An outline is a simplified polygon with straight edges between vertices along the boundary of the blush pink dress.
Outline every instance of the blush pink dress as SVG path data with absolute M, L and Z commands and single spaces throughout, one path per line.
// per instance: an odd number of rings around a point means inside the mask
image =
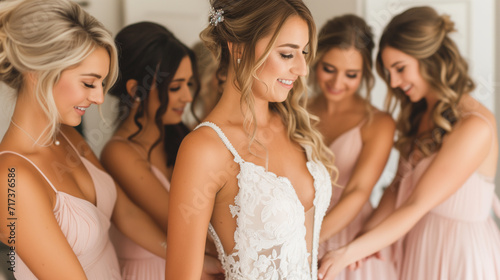
M 333 190 L 331 202 L 327 214 L 339 202 L 343 189 L 349 181 L 354 170 L 362 149 L 361 127 L 368 121 L 365 119 L 351 129 L 341 135 L 331 143 L 329 147 L 333 152 L 335 156 L 335 164 L 338 169 L 339 173 L 337 184 Z M 397 279 L 395 267 L 389 259 L 390 249 L 386 248 L 382 252 L 385 261 L 375 258 L 369 258 L 364 262 L 362 267 L 353 271 L 346 268 L 342 272 L 338 274 L 335 280 L 377 280 L 382 279 L 386 280 Z M 373 208 L 368 200 L 364 205 L 359 213 L 348 226 L 331 238 L 320 244 L 319 253 L 320 258 L 327 252 L 338 248 L 345 245 L 353 240 L 373 211 Z
M 108 174 L 97 167 L 85 158 L 80 156 L 80 160 L 85 166 L 93 181 L 96 195 L 96 206 L 90 202 L 58 190 L 32 161 L 20 154 L 9 151 L 0 152 L 0 154 L 9 153 L 17 155 L 23 158 L 33 165 L 47 181 L 54 191 L 56 195 L 56 203 L 53 211 L 56 219 L 85 272 L 88 279 L 97 280 L 116 280 L 121 279 L 117 258 L 112 244 L 109 239 L 108 231 L 110 227 L 110 220 L 116 199 L 116 190 L 114 182 Z M 16 260 L 16 268 L 14 275 L 16 279 L 28 280 L 37 279 L 20 257 L 18 256 Z M 68 141 L 71 145 L 74 149 L 73 145 Z
M 394 255 L 399 274 L 399 279 L 404 280 L 420 279 L 433 280 L 449 279 L 472 280 L 500 280 L 500 232 L 492 218 L 492 209 L 500 218 L 500 203 L 495 193 L 494 178 L 488 178 L 475 171 L 461 187 L 452 195 L 425 215 L 402 239 L 398 240 L 393 247 L 395 251 Z M 402 205 L 413 191 L 423 174 L 432 162 L 436 155 L 435 153 L 420 160 L 414 165 L 402 158 L 400 163 L 401 177 L 396 205 L 398 207 Z M 488 121 L 484 117 L 477 115 Z
M 111 240 L 115 246 L 120 266 L 122 277 L 125 280 L 161 280 L 165 279 L 165 270 L 166 260 L 148 251 L 118 231 L 116 227 L 112 226 L 110 232 Z M 168 192 L 170 189 L 170 183 L 163 173 L 159 169 L 152 165 L 150 165 L 151 170 Z M 121 137 L 116 136 L 112 139 L 122 141 L 128 141 Z M 135 147 L 136 146 L 131 145 L 130 146 L 135 149 L 141 154 L 144 153 Z

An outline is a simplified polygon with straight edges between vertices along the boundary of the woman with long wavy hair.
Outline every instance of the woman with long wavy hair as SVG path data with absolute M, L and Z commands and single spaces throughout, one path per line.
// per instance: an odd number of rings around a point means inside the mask
M 186 106 L 198 92 L 198 84 L 194 53 L 174 36 L 171 32 L 161 25 L 151 22 L 138 22 L 125 27 L 116 34 L 115 42 L 118 48 L 119 78 L 110 93 L 118 98 L 119 115 L 117 121 L 117 128 L 113 136 L 103 149 L 100 159 L 104 167 L 121 186 L 133 202 L 147 213 L 166 233 L 168 212 L 169 191 L 171 175 L 180 143 L 189 130 L 181 121 Z M 153 280 L 164 279 L 165 260 L 132 241 L 113 226 L 110 231 L 111 239 L 115 246 L 121 269 L 122 279 L 132 279 Z M 212 257 L 215 268 L 219 261 Z
M 218 59 L 223 70 L 227 70 L 227 78 L 221 98 L 202 124 L 185 138 L 181 145 L 172 178 L 168 229 L 166 279 L 200 279 L 205 243 L 205 234 L 208 229 L 215 242 L 226 279 L 316 279 L 319 232 L 324 214 L 330 200 L 331 188 L 330 151 L 322 144 L 321 136 L 314 128 L 305 107 L 304 77 L 307 73 L 307 63 L 313 59 L 316 43 L 315 26 L 310 12 L 302 1 L 298 0 L 213 0 L 211 4 L 210 25 L 200 34 L 201 38 Z
M 448 34 L 454 30 L 454 25 L 448 16 L 439 14 L 431 7 L 415 7 L 395 16 L 386 27 L 380 40 L 377 62 L 378 73 L 386 82 L 389 89 L 386 105 L 391 110 L 398 108 L 396 147 L 400 153 L 398 172 L 393 182 L 385 192 L 378 208 L 366 225 L 361 236 L 342 248 L 328 253 L 320 269 L 323 279 L 330 279 L 345 266 L 373 253 L 394 242 L 394 257 L 400 279 L 500 279 L 500 232 L 491 216 L 492 209 L 500 216 L 500 204 L 494 192 L 494 180 L 498 157 L 498 139 L 494 115 L 488 109 L 473 98 L 474 84 L 468 73 L 468 66 Z
M 312 68 L 311 82 L 315 90 L 313 99 L 308 107 L 310 112 L 320 118 L 318 127 L 324 138 L 325 142 L 335 155 L 336 166 L 339 172 L 337 182 L 333 190 L 331 202 L 323 223 L 320 238 L 319 258 L 329 251 L 338 248 L 354 239 L 374 210 L 369 200 L 373 189 L 384 169 L 393 145 L 395 124 L 390 114 L 380 111 L 370 103 L 370 95 L 374 82 L 372 52 L 374 45 L 372 30 L 363 19 L 355 15 L 348 14 L 330 19 L 319 31 L 317 59 Z M 395 268 L 387 257 L 383 260 L 373 258 L 366 262 L 361 269 L 353 270 L 345 269 L 336 279 L 366 280 L 371 279 L 396 279 Z

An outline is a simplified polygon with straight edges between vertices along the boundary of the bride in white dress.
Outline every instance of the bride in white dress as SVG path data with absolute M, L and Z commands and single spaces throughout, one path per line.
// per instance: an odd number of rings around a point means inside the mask
M 301 0 L 248 0 L 232 1 L 211 0 L 210 25 L 199 35 L 205 43 L 219 58 L 221 70 L 227 72 L 227 81 L 221 99 L 202 124 L 185 138 L 180 148 L 172 178 L 168 225 L 166 279 L 200 279 L 202 268 L 207 229 L 215 242 L 226 279 L 317 279 L 317 256 L 320 227 L 331 196 L 331 180 L 329 175 L 333 169 L 331 151 L 322 143 L 320 134 L 312 127 L 310 117 L 305 109 L 306 96 L 304 78 L 307 74 L 307 64 L 313 59 L 316 43 L 316 29 L 310 12 Z

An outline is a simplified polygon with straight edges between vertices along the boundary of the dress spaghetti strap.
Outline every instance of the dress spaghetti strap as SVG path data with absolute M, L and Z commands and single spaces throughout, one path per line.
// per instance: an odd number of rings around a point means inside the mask
M 72 143 L 62 131 L 60 131 L 61 134 L 70 145 L 77 154 L 80 158 L 81 157 L 80 154 L 76 148 Z
M 242 163 L 243 161 L 241 157 L 239 155 L 236 150 L 222 131 L 215 123 L 211 122 L 204 122 L 200 124 L 193 130 L 195 130 L 199 128 L 199 127 L 206 126 L 211 128 L 216 132 L 227 148 L 232 154 L 234 157 L 234 161 L 237 163 Z
M 500 218 L 500 200 L 498 196 L 498 195 L 495 194 L 493 198 L 493 211 L 498 218 Z
M 35 163 L 28 158 L 16 152 L 10 151 L 2 151 L 1 153 L 0 151 L 0 155 L 5 154 L 13 154 L 18 156 L 24 159 L 28 162 L 34 167 L 38 170 L 38 171 L 44 178 L 48 183 L 54 191 L 56 193 L 58 193 L 57 189 L 54 186 L 51 182 L 41 170 Z
M 472 115 L 476 116 L 485 121 L 490 128 L 490 129 L 492 133 L 492 141 L 490 147 L 490 152 L 495 142 L 494 128 L 491 122 L 483 115 L 479 113 L 474 111 L 470 111 L 462 114 L 462 117 L 464 117 Z
M 479 113 L 474 111 L 470 111 L 470 112 L 463 113 L 462 116 L 465 117 L 471 115 L 477 116 L 486 122 L 490 128 L 492 132 L 492 142 L 490 146 L 490 152 L 495 142 L 494 128 L 493 126 L 489 119 L 488 119 L 483 115 Z M 492 206 L 494 214 L 499 218 L 500 218 L 500 200 L 498 196 L 494 193 L 493 201 L 493 205 Z
M 491 123 L 486 117 L 479 113 L 474 111 L 469 111 L 471 112 L 466 112 L 462 114 L 463 117 L 470 116 L 468 115 L 473 115 L 478 117 L 484 120 L 490 127 L 491 128 L 493 129 L 493 125 Z
M 363 118 L 355 127 L 357 128 L 360 128 L 366 124 L 370 118 L 368 117 Z

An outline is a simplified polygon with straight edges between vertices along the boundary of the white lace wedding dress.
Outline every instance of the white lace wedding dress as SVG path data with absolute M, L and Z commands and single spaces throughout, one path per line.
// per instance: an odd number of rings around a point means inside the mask
M 320 163 L 311 160 L 310 153 L 310 147 L 304 147 L 308 158 L 307 167 L 314 180 L 315 196 L 312 208 L 306 211 L 297 196 L 293 187 L 288 179 L 267 171 L 262 167 L 243 160 L 218 126 L 209 122 L 205 122 L 196 127 L 207 126 L 215 130 L 226 146 L 234 156 L 234 161 L 240 165 L 240 173 L 237 175 L 239 190 L 229 210 L 236 219 L 236 230 L 234 234 L 235 246 L 230 254 L 226 254 L 219 238 L 212 225 L 209 226 L 209 233 L 214 240 L 219 254 L 219 258 L 225 271 L 226 279 L 265 279 L 308 280 L 317 279 L 317 259 L 319 236 L 322 221 L 329 203 L 332 190 L 330 176 L 325 167 Z

